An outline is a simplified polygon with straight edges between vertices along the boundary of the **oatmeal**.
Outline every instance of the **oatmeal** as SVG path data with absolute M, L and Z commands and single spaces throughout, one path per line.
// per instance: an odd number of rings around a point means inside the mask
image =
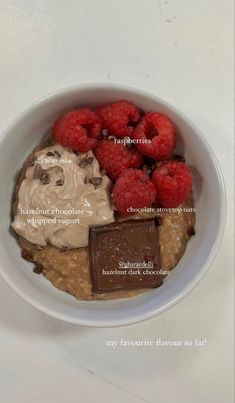
M 36 148 L 24 163 L 15 191 L 12 227 L 17 235 L 22 251 L 20 256 L 34 265 L 34 274 L 44 275 L 55 287 L 72 295 L 79 300 L 103 300 L 132 297 L 161 286 L 165 278 L 178 263 L 185 252 L 188 240 L 195 234 L 195 213 L 192 189 L 193 178 L 190 167 L 186 163 L 183 156 L 174 155 L 176 132 L 173 122 L 164 114 L 156 112 L 141 113 L 138 107 L 127 101 L 118 101 L 94 110 L 87 108 L 76 109 L 65 114 L 53 124 L 51 137 Z M 131 139 L 129 147 L 122 139 Z

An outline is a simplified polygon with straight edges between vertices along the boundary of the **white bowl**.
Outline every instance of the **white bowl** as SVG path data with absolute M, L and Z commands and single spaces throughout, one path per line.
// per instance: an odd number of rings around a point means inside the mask
M 80 325 L 104 327 L 127 325 L 148 319 L 171 307 L 186 295 L 199 281 L 204 275 L 215 256 L 222 237 L 225 222 L 226 208 L 225 191 L 221 172 L 214 154 L 206 140 L 196 127 L 180 112 L 164 101 L 152 95 L 139 90 L 117 85 L 107 84 L 90 84 L 76 86 L 62 90 L 42 99 L 23 112 L 1 136 L 0 147 L 0 220 L 1 224 L 0 231 L 1 235 L 0 250 L 0 272 L 4 278 L 15 291 L 30 304 L 41 311 L 62 320 Z M 165 113 L 170 116 L 180 132 L 178 136 L 178 148 L 183 154 L 194 171 L 194 193 L 196 212 L 196 234 L 188 243 L 186 251 L 176 268 L 167 276 L 162 287 L 150 291 L 141 296 L 122 300 L 90 302 L 78 301 L 66 293 L 58 290 L 42 276 L 35 275 L 32 271 L 32 266 L 20 257 L 20 249 L 16 241 L 9 231 L 11 200 L 15 178 L 27 156 L 49 129 L 53 121 L 66 111 L 78 106 L 94 106 L 121 99 L 131 100 L 145 111 L 154 110 Z

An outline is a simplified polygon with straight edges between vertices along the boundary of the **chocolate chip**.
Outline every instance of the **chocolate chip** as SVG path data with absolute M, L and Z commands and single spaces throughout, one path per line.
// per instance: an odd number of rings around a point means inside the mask
M 90 183 L 91 178 L 87 176 L 86 176 L 84 180 L 85 185 L 86 184 Z
M 151 167 L 150 167 L 146 165 L 144 165 L 143 168 L 144 172 L 148 175 L 149 175 L 153 172 L 152 171 Z
M 36 264 L 34 268 L 33 267 L 33 272 L 37 274 L 41 274 L 43 270 L 43 266 L 41 264 L 37 263 Z
M 106 173 L 107 173 L 105 169 L 101 169 L 101 171 L 100 171 L 102 176 L 106 175 Z
M 181 162 L 185 162 L 185 158 L 183 156 L 176 154 L 174 155 L 173 156 L 174 160 Z
M 43 184 L 49 184 L 50 182 L 50 177 L 48 173 L 44 171 L 42 171 L 40 175 L 40 180 L 42 183 Z
M 61 248 L 61 252 L 66 252 L 68 248 L 67 246 L 63 245 Z
M 187 232 L 188 236 L 194 236 L 196 233 L 194 227 L 189 227 L 191 228 L 188 228 Z
M 58 186 L 62 186 L 64 184 L 64 180 L 61 178 L 62 179 L 58 179 L 56 182 L 57 187 Z
M 102 136 L 105 138 L 109 137 L 108 136 L 108 130 L 107 129 L 103 129 L 102 132 Z
M 49 152 L 48 151 L 46 155 L 50 157 L 55 157 L 55 153 L 50 151 Z
M 103 178 L 99 177 L 94 177 L 90 179 L 90 183 L 91 183 L 96 187 L 98 187 L 102 182 Z
M 155 222 L 156 226 L 161 226 L 163 221 L 163 220 L 161 216 L 156 216 L 155 218 Z
M 55 149 L 54 153 L 59 159 L 61 157 L 60 153 L 56 150 Z
M 143 169 L 149 174 L 155 169 L 156 165 L 156 161 L 148 157 L 145 157 L 144 160 L 144 164 Z
M 33 155 L 29 157 L 27 161 L 27 166 L 29 166 L 29 167 L 34 165 L 34 164 L 37 159 L 38 158 L 34 155 Z
M 21 252 L 21 257 L 26 260 L 30 262 L 33 262 L 33 258 L 32 256 L 27 250 L 23 249 Z
M 33 175 L 33 179 L 39 179 L 41 174 L 41 168 L 40 164 L 37 163 L 35 166 Z
M 86 157 L 84 158 L 80 161 L 78 165 L 80 166 L 78 167 L 84 168 L 89 165 L 92 164 L 92 163 L 94 159 L 94 157 Z

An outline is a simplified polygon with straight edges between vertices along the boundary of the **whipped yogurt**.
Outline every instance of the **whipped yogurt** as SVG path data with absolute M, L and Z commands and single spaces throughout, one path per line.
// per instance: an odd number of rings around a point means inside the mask
M 59 248 L 73 248 L 84 247 L 88 245 L 89 226 L 94 225 L 110 223 L 114 221 L 113 207 L 110 198 L 111 181 L 106 175 L 101 173 L 99 163 L 91 151 L 85 154 L 76 154 L 63 146 L 56 144 L 35 152 L 34 165 L 27 167 L 25 177 L 20 186 L 18 193 L 18 202 L 17 211 L 12 226 L 17 233 L 32 243 L 44 246 L 48 243 Z

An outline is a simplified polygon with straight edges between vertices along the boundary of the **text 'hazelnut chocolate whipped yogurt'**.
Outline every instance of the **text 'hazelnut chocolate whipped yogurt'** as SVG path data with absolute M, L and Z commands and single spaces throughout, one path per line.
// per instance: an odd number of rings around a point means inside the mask
M 68 293 L 81 300 L 127 298 L 161 286 L 165 277 L 177 264 L 183 255 L 188 241 L 194 233 L 195 215 L 192 189 L 193 179 L 191 171 L 183 156 L 174 154 L 176 138 L 176 132 L 173 122 L 165 115 L 156 111 L 142 112 L 135 104 L 122 100 L 95 109 L 87 108 L 75 109 L 58 118 L 53 125 L 51 135 L 34 149 L 23 165 L 15 191 L 12 207 L 13 215 L 12 227 L 17 235 L 22 251 L 21 256 L 34 264 L 34 272 L 43 275 L 57 288 Z

